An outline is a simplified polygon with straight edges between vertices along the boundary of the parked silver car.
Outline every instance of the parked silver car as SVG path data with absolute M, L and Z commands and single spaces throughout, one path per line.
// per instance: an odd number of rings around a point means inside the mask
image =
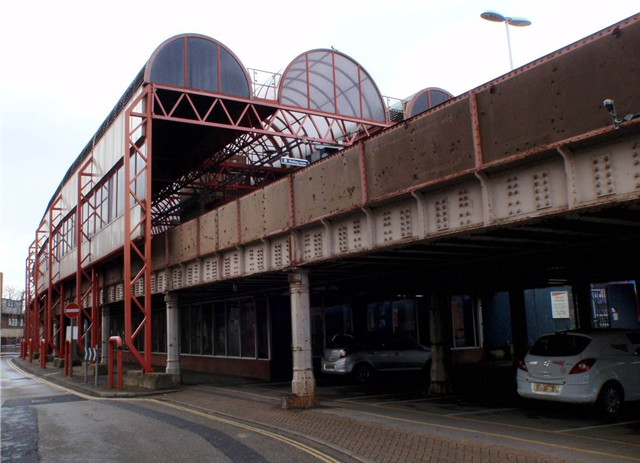
M 538 339 L 524 359 L 517 373 L 518 394 L 526 398 L 573 403 L 596 404 L 604 414 L 611 415 L 617 413 L 624 401 L 640 400 L 640 331 L 620 330 L 593 330 L 591 331 L 565 331 L 545 335 Z
M 321 372 L 332 375 L 351 375 L 357 383 L 367 383 L 376 371 L 396 371 L 425 370 L 428 376 L 431 363 L 431 349 L 404 337 L 385 335 L 373 335 L 364 339 L 360 340 L 349 334 L 335 335 L 328 343 L 321 362 Z

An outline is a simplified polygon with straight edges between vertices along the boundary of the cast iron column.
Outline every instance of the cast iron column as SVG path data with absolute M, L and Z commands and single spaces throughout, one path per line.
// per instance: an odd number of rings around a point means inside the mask
M 168 374 L 175 375 L 179 377 L 181 373 L 180 364 L 179 324 L 179 315 L 178 294 L 166 292 L 164 297 L 166 305 L 167 333 L 167 358 L 166 373 Z
M 101 332 L 101 341 L 100 345 L 101 363 L 106 365 L 108 362 L 108 340 L 110 336 L 110 308 L 103 306 L 102 309 Z
M 289 279 L 291 299 L 292 339 L 293 365 L 292 396 L 283 400 L 283 408 L 310 408 L 318 405 L 316 394 L 316 386 L 313 371 L 311 341 L 310 303 L 308 270 L 298 269 L 289 274 Z

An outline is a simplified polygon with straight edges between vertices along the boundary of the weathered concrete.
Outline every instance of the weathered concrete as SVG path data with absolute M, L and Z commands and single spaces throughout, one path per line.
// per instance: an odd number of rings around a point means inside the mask
M 124 387 L 134 387 L 154 390 L 167 389 L 171 389 L 180 384 L 180 379 L 178 375 L 173 375 L 165 373 L 149 373 L 143 374 L 142 370 L 138 370 L 134 371 L 128 371 L 124 379 Z

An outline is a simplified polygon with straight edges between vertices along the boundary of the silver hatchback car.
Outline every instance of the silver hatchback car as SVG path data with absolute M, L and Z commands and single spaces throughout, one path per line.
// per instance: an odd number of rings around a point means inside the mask
M 431 366 L 431 349 L 404 337 L 385 335 L 374 335 L 363 340 L 359 340 L 348 334 L 338 334 L 333 337 L 324 350 L 324 354 L 321 363 L 321 372 L 332 375 L 351 375 L 356 382 L 365 383 L 370 380 L 375 372 L 386 371 L 426 370 L 427 376 Z
M 538 339 L 521 363 L 517 374 L 518 394 L 525 398 L 573 403 L 596 404 L 605 415 L 612 415 L 619 411 L 623 401 L 640 400 L 640 331 L 622 330 L 592 330 L 590 331 L 564 331 L 545 335 Z

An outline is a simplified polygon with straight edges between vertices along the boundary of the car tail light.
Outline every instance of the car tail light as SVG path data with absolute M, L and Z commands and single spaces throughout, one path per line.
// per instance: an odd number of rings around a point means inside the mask
M 570 374 L 576 374 L 583 373 L 588 371 L 592 368 L 596 361 L 596 359 L 591 358 L 589 359 L 583 359 L 576 363 L 569 373 Z
M 527 367 L 524 361 L 522 359 L 520 362 L 519 360 L 518 368 L 523 371 L 528 371 Z
M 348 356 L 351 352 L 349 348 L 344 348 L 340 353 L 340 358 L 344 358 Z

